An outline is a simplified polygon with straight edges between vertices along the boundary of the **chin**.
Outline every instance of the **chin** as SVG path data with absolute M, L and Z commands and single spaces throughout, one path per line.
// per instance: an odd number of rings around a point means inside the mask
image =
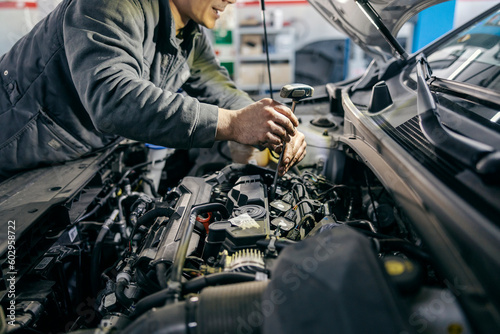
M 211 22 L 206 22 L 202 23 L 202 25 L 209 29 L 213 29 L 215 26 L 215 22 L 217 21 L 209 21 Z

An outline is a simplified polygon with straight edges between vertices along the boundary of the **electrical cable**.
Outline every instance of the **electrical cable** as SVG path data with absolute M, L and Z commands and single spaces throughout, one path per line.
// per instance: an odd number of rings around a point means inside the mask
M 314 201 L 315 200 L 305 199 L 297 203 L 293 208 L 295 211 L 300 205 L 304 204 L 308 204 L 312 210 L 313 211 L 317 210 L 316 209 L 313 203 Z
M 309 213 L 302 217 L 301 219 L 295 228 L 295 229 L 299 230 L 302 226 L 307 220 L 312 220 L 315 224 L 316 222 L 315 217 L 311 214 Z
M 162 162 L 166 160 L 167 158 L 168 157 L 164 157 L 164 158 L 153 161 L 148 161 L 141 163 L 138 164 L 131 167 L 124 173 L 122 177 L 119 181 L 118 184 L 121 184 L 128 176 L 132 171 L 134 171 L 139 168 L 144 167 L 150 164 L 157 164 Z
M 153 161 L 149 161 L 145 162 L 135 165 L 130 168 L 124 173 L 119 181 L 108 193 L 103 199 L 99 200 L 99 202 L 92 210 L 76 219 L 73 224 L 76 224 L 86 219 L 91 216 L 99 210 L 107 201 L 112 194 L 114 194 L 118 187 L 128 176 L 131 172 L 138 168 L 146 166 L 153 163 L 159 163 L 165 161 L 167 157 L 161 159 Z
M 370 185 L 367 173 L 365 169 L 364 174 L 366 183 L 368 191 L 368 194 L 370 198 L 370 201 L 373 207 L 373 210 L 377 224 L 380 224 L 380 221 L 378 216 L 378 212 L 375 199 L 374 198 Z
M 108 218 L 102 226 L 100 231 L 94 244 L 94 247 L 91 255 L 91 259 L 90 278 L 91 288 L 93 295 L 97 295 L 99 288 L 99 277 L 100 279 L 99 269 L 101 261 L 101 251 L 103 242 L 115 220 L 119 216 L 119 212 L 116 208 Z
M 76 219 L 73 223 L 73 224 L 77 224 L 91 216 L 99 210 L 115 192 L 118 188 L 117 186 L 113 186 L 111 190 L 107 193 L 105 197 L 99 200 L 99 201 L 96 205 L 92 210 Z

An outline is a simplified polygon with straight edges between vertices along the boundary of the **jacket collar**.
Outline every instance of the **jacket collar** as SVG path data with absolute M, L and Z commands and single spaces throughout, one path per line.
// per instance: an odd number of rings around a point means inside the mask
M 170 43 L 173 47 L 177 46 L 176 34 L 175 23 L 171 12 L 170 3 L 168 0 L 167 1 L 159 0 L 160 16 L 160 28 L 164 31 L 169 31 L 170 33 L 169 37 Z M 192 40 L 196 34 L 201 33 L 201 28 L 198 24 L 191 20 L 190 20 L 184 29 L 184 40 Z

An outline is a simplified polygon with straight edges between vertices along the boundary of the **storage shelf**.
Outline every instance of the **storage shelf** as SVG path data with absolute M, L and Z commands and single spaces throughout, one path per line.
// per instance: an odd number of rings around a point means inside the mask
M 239 27 L 237 32 L 241 35 L 248 34 L 263 35 L 264 33 L 264 28 L 261 26 L 257 26 L 253 27 Z M 287 33 L 293 32 L 294 29 L 291 27 L 276 28 L 272 27 L 267 27 L 267 31 L 268 35 L 274 34 Z
M 239 55 L 239 60 L 242 62 L 263 61 L 267 61 L 267 58 L 265 54 L 261 54 L 263 55 Z M 269 54 L 269 57 L 270 61 L 290 61 L 290 55 L 286 54 Z
M 254 27 L 237 27 L 234 31 L 234 39 L 236 50 L 234 69 L 234 78 L 238 87 L 246 91 L 269 90 L 267 66 L 267 57 L 263 49 L 264 37 L 264 30 L 262 26 L 256 26 Z M 292 27 L 285 27 L 280 29 L 272 27 L 267 27 L 269 48 L 270 50 L 269 56 L 271 71 L 271 76 L 273 83 L 273 90 L 280 90 L 283 85 L 294 82 L 295 62 L 295 29 Z

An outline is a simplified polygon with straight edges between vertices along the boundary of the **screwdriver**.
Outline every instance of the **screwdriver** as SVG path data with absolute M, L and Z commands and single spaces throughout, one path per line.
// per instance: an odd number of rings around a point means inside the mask
M 294 83 L 283 86 L 280 91 L 280 97 L 285 98 L 292 98 L 292 105 L 291 110 L 294 114 L 296 104 L 301 100 L 305 98 L 312 97 L 314 90 L 311 86 L 304 84 L 298 83 Z M 276 190 L 277 181 L 279 177 L 279 168 L 282 162 L 286 146 L 286 142 L 283 142 L 283 146 L 281 151 L 276 169 L 273 184 L 270 190 L 270 199 L 273 200 L 275 196 Z

